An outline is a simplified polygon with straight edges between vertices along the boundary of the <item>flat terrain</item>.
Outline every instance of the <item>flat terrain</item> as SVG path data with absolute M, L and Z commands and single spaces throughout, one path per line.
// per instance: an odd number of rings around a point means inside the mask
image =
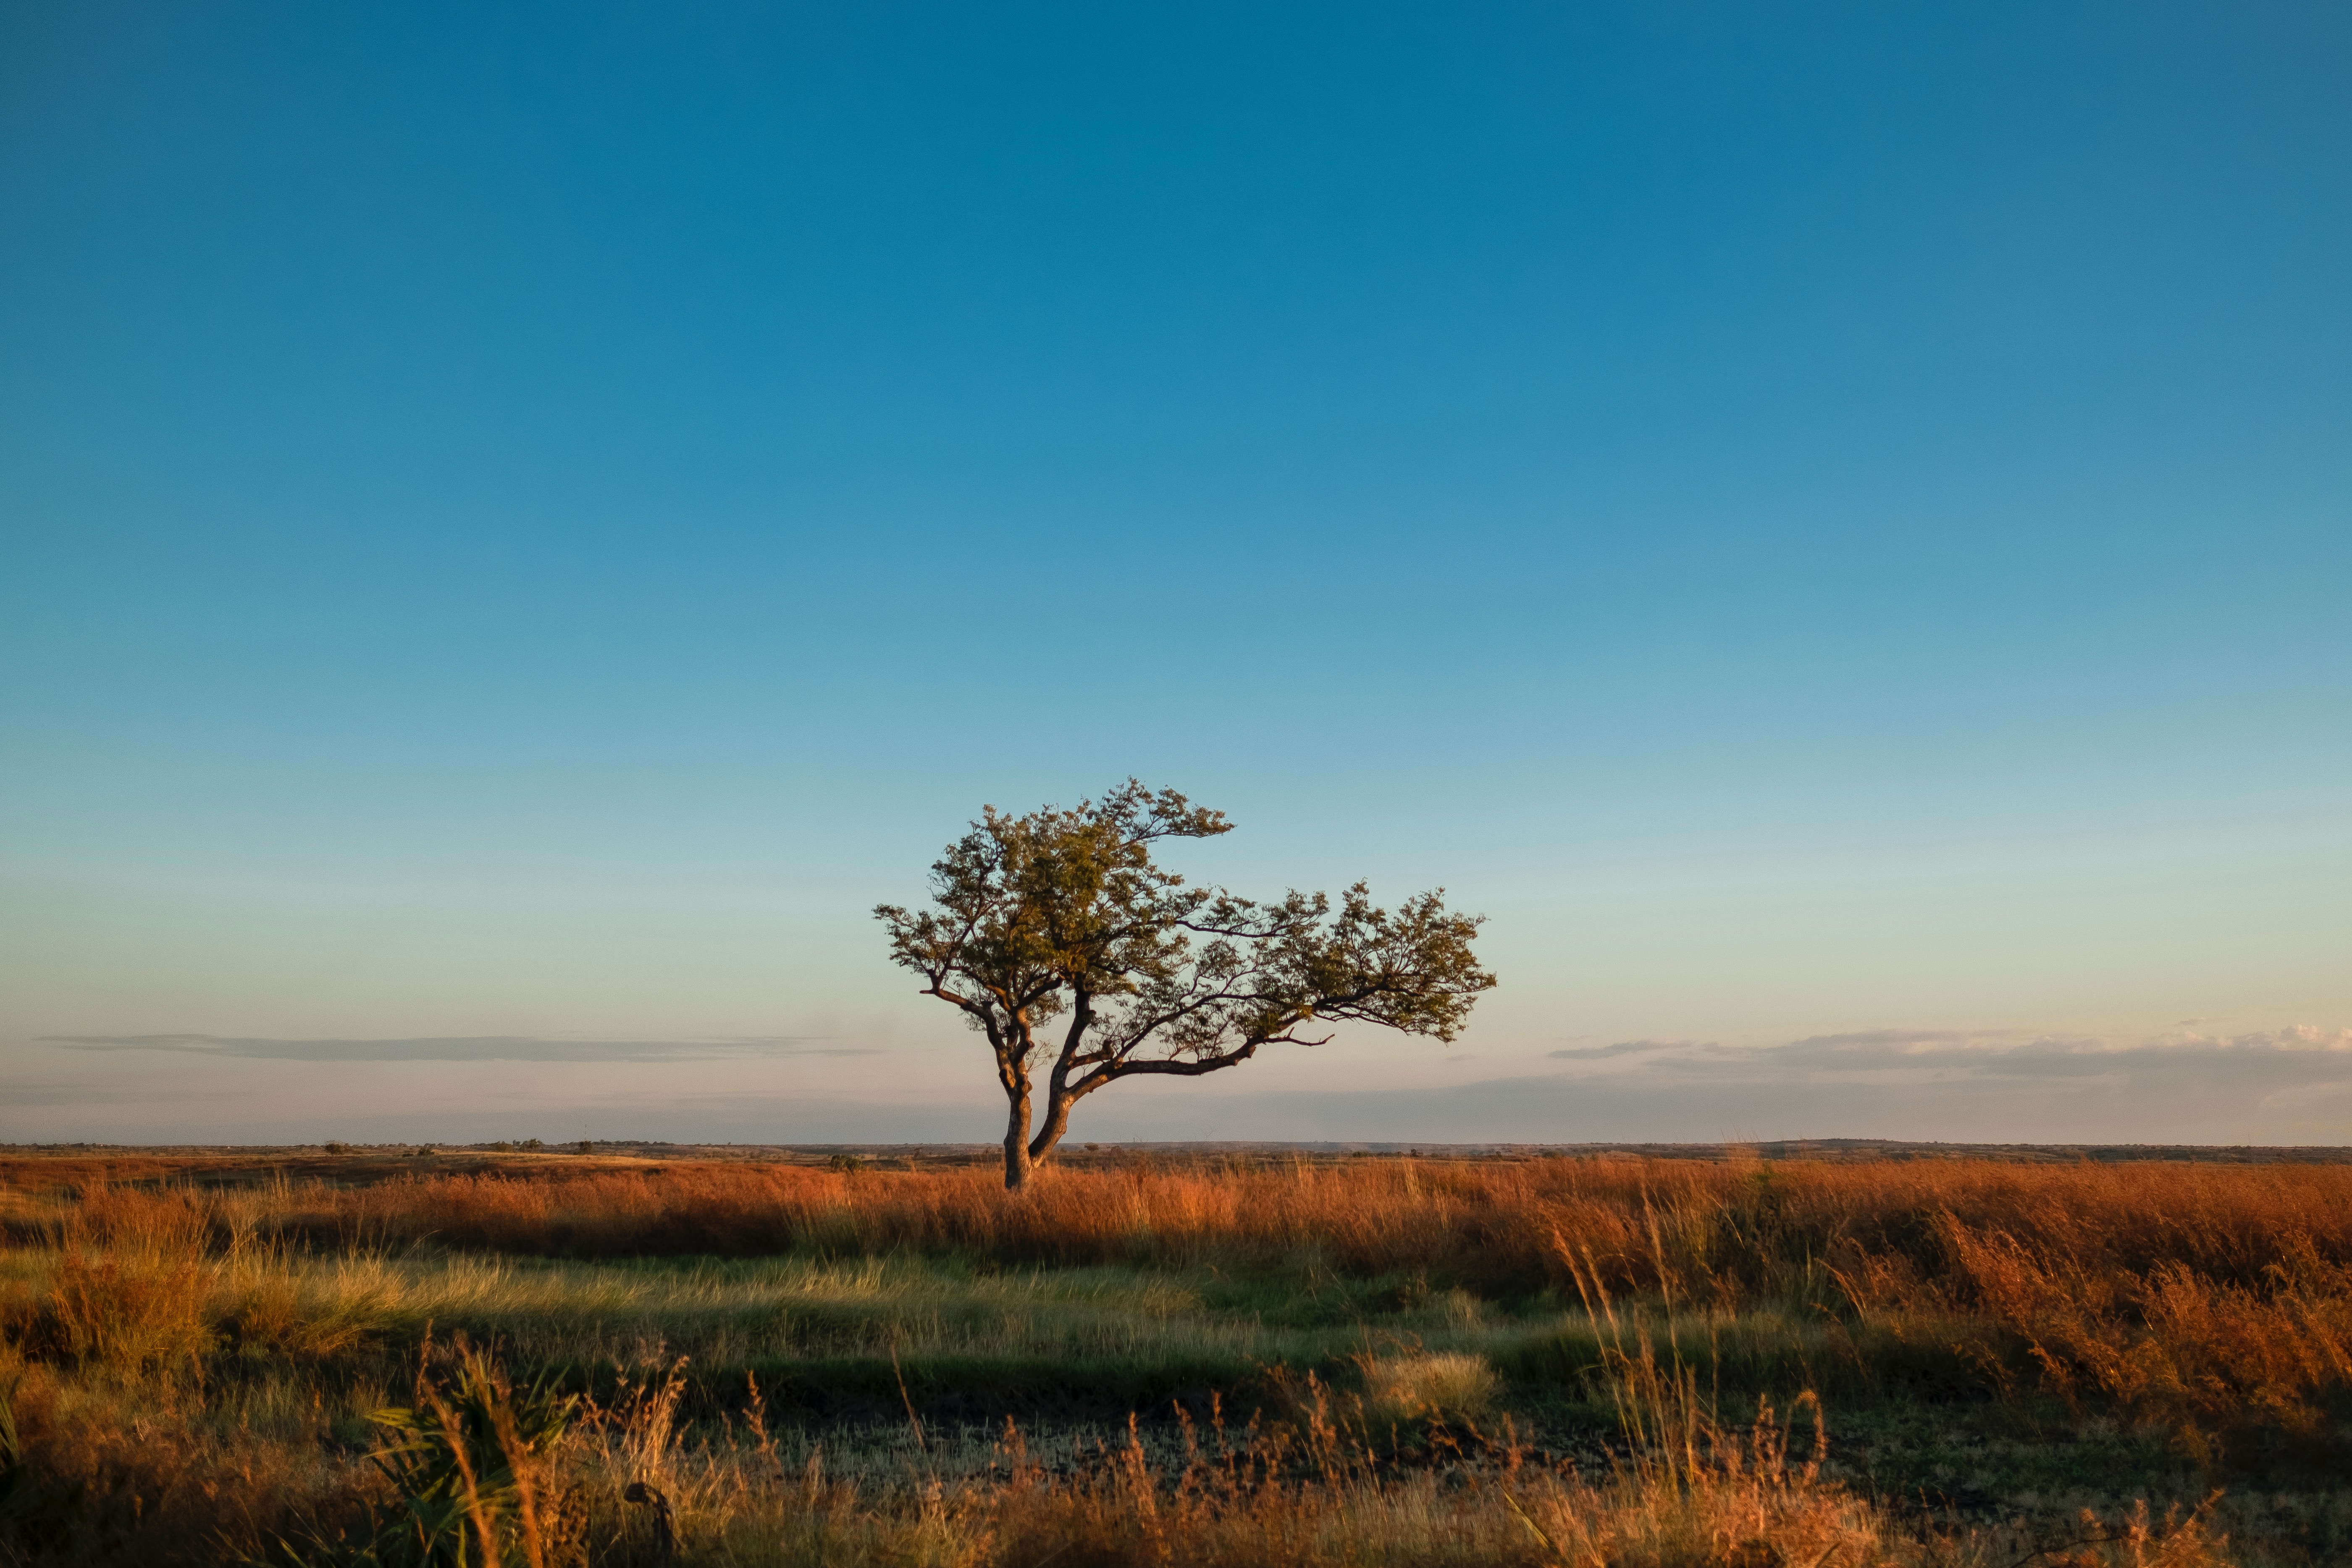
M 698 1562 L 1898 1563 L 2327 1563 L 2352 1558 L 2352 1172 L 2337 1151 L 1972 1150 L 1859 1143 L 1644 1152 L 1236 1146 L 1079 1149 L 1023 1199 L 1000 1191 L 988 1148 L 0 1150 L 0 1388 L 13 1418 L 0 1491 L 0 1563 L 449 1561 Z

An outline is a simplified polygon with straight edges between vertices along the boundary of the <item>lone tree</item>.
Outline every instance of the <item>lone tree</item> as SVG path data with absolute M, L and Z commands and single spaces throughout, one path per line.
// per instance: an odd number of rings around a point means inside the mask
M 1231 830 L 1224 815 L 1131 780 L 1102 799 L 1012 817 L 992 807 L 931 866 L 931 907 L 877 906 L 895 962 L 925 979 L 924 993 L 955 1005 L 989 1041 L 1010 1111 L 1004 1142 L 1005 1186 L 1020 1190 L 1063 1137 L 1076 1101 L 1118 1079 L 1145 1077 L 1196 1077 L 1240 1065 L 1266 1045 L 1327 1043 L 1302 1031 L 1315 1024 L 1358 1020 L 1452 1041 L 1478 994 L 1496 982 L 1479 968 L 1471 944 L 1483 920 L 1447 912 L 1441 889 L 1412 897 L 1392 913 L 1375 907 L 1360 881 L 1339 899 L 1292 891 L 1275 902 L 1252 901 L 1213 888 L 1192 888 L 1151 859 L 1159 840 L 1213 837 Z M 1040 1076 L 1045 1100 L 1033 1134 L 1033 1113 Z

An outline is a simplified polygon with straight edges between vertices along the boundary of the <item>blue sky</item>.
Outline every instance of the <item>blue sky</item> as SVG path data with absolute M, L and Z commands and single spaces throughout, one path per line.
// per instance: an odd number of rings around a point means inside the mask
M 919 893 L 923 865 L 983 802 L 1021 809 L 1139 775 L 1229 810 L 1241 827 L 1185 864 L 1238 888 L 1446 885 L 1503 979 L 1458 1048 L 1364 1036 L 1185 1089 L 1089 1101 L 1097 1135 L 1549 1139 L 1842 1135 L 2352 1142 L 2352 685 L 2344 632 L 2352 491 L 2352 21 L 2326 5 L 1268 8 L 90 6 L 0 9 L 0 1138 L 611 1136 L 987 1139 L 999 1120 L 973 1041 L 886 964 L 869 907 Z

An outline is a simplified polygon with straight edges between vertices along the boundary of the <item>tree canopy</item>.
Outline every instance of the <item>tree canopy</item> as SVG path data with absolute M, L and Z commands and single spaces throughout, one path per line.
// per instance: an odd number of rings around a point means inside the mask
M 1451 1041 L 1493 975 L 1479 969 L 1472 944 L 1483 919 L 1447 911 L 1441 889 L 1410 897 L 1393 911 L 1376 907 L 1360 881 L 1338 899 L 1293 890 L 1272 901 L 1251 900 L 1213 887 L 1194 887 L 1153 861 L 1154 846 L 1167 839 L 1215 837 L 1232 829 L 1223 815 L 1132 780 L 1100 799 L 1012 816 L 991 807 L 931 866 L 929 907 L 877 906 L 894 961 L 925 979 L 924 993 L 954 1005 L 989 1042 L 1010 1112 L 1004 1144 L 1006 1185 L 1018 1189 L 1061 1140 L 1076 1101 L 1119 1079 L 1140 1077 L 1198 1077 L 1238 1065 L 1269 1044 L 1327 1044 L 1329 1024 L 1360 1021 Z

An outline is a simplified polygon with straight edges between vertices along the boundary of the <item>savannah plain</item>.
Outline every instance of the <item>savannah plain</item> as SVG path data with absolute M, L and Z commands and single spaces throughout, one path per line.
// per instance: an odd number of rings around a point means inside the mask
M 2352 1560 L 2352 1164 L 1901 1151 L 1406 1153 L 1066 1150 L 1046 1179 L 1008 1194 L 988 1152 L 620 1151 L 616 1149 L 18 1151 L 0 1156 L 0 1563 L 1006 1564 L 1926 1565 L 2319 1563 Z

